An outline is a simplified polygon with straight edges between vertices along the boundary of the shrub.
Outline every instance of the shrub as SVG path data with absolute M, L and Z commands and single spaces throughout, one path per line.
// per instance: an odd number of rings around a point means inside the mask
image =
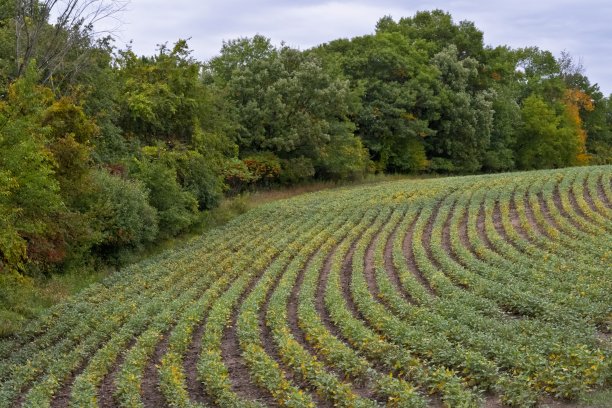
M 299 157 L 283 160 L 281 160 L 281 164 L 280 183 L 288 185 L 301 183 L 312 178 L 315 174 L 315 171 L 313 163 L 311 159 L 304 157 Z
M 254 179 L 254 177 L 244 162 L 236 158 L 227 161 L 222 171 L 224 178 L 226 191 L 231 195 L 237 194 L 243 191 Z
M 163 238 L 177 235 L 187 230 L 198 219 L 198 201 L 192 192 L 183 190 L 178 182 L 176 169 L 171 167 L 159 160 L 146 158 L 141 160 L 133 159 L 133 176 L 142 182 L 149 191 L 149 203 L 157 210 L 159 222 L 159 235 Z
M 109 174 L 106 170 L 98 170 L 93 172 L 92 179 L 95 186 L 95 196 L 91 215 L 99 234 L 98 249 L 107 252 L 117 252 L 124 246 L 138 247 L 155 239 L 158 233 L 158 218 L 156 209 L 149 204 L 148 194 L 143 184 L 138 181 L 129 180 Z
M 334 140 L 327 145 L 321 148 L 319 159 L 317 162 L 317 173 L 324 178 L 328 178 L 334 180 L 350 179 L 351 180 L 362 178 L 366 173 L 370 163 L 368 151 L 364 148 L 360 139 L 352 135 Z
M 203 155 L 195 151 L 189 150 L 172 152 L 174 156 L 177 173 L 180 183 L 184 189 L 192 193 L 198 201 L 199 210 L 205 210 L 217 207 L 222 196 L 223 190 L 223 185 L 221 177 L 217 174 L 208 161 Z
M 281 173 L 281 163 L 279 158 L 271 152 L 262 152 L 260 153 L 252 154 L 244 158 L 243 161 L 253 177 L 252 183 L 267 187 L 276 182 L 277 182 Z

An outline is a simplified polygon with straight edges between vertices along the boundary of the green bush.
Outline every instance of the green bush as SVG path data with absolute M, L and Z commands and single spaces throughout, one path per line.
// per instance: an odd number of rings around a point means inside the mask
M 106 170 L 98 170 L 93 173 L 92 178 L 95 194 L 91 215 L 100 235 L 97 247 L 105 252 L 115 252 L 126 246 L 133 247 L 138 247 L 155 239 L 158 233 L 158 218 L 156 209 L 151 206 L 148 201 L 148 194 L 142 182 L 129 180 L 109 174 Z
M 225 188 L 229 195 L 234 195 L 243 191 L 254 179 L 254 177 L 244 162 L 236 158 L 227 161 L 222 171 L 225 183 Z
M 315 175 L 315 169 L 311 159 L 304 157 L 299 157 L 283 160 L 281 160 L 281 164 L 280 183 L 287 185 L 291 185 L 301 183 L 310 179 Z
M 132 169 L 133 177 L 141 181 L 149 191 L 149 202 L 157 211 L 159 223 L 159 234 L 161 238 L 175 236 L 186 230 L 198 220 L 198 201 L 193 193 L 182 189 L 177 179 L 177 170 L 159 160 L 146 158 L 140 160 L 134 159 Z
M 203 155 L 195 151 L 189 150 L 172 152 L 175 158 L 174 162 L 176 167 L 178 178 L 182 187 L 193 194 L 197 198 L 199 210 L 208 210 L 217 207 L 223 194 L 223 187 L 222 178 L 217 174 L 208 161 Z
M 368 170 L 370 162 L 368 151 L 364 147 L 360 139 L 351 135 L 337 138 L 321 148 L 319 158 L 317 162 L 317 174 L 323 178 L 335 180 L 355 180 L 363 178 Z

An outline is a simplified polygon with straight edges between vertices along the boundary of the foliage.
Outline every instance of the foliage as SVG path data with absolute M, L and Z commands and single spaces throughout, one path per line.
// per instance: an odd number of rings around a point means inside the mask
M 326 160 L 319 160 L 319 153 L 325 149 L 335 149 L 333 145 L 353 136 L 346 131 L 351 128 L 348 118 L 354 99 L 347 82 L 333 76 L 325 70 L 318 58 L 284 46 L 279 49 L 272 46 L 268 40 L 260 36 L 250 39 L 239 39 L 225 43 L 220 56 L 213 59 L 209 64 L 212 80 L 226 88 L 237 109 L 236 119 L 240 126 L 238 130 L 237 141 L 240 150 L 247 152 L 269 151 L 284 159 L 306 157 L 318 162 L 324 172 Z
M 202 87 L 199 80 L 200 64 L 192 58 L 186 41 L 180 40 L 170 49 L 164 45 L 160 46 L 158 54 L 153 57 L 138 57 L 130 49 L 121 51 L 115 61 L 118 79 L 121 85 L 120 92 L 118 124 L 123 131 L 146 143 L 152 143 L 158 140 L 166 140 L 176 142 L 190 143 L 198 127 L 198 115 L 201 101 L 199 97 Z
M 255 154 L 251 154 L 243 158 L 242 160 L 252 177 L 252 182 L 262 186 L 269 186 L 274 183 L 277 182 L 281 172 L 281 163 L 277 156 L 270 152 L 263 152 Z
M 315 175 L 315 171 L 313 163 L 311 159 L 302 156 L 285 160 L 281 160 L 281 164 L 280 183 L 287 185 L 292 185 L 302 183 L 310 179 Z
M 62 207 L 62 200 L 59 193 L 59 185 L 54 177 L 55 165 L 52 154 L 46 147 L 49 128 L 42 125 L 41 121 L 45 106 L 51 97 L 47 90 L 35 84 L 37 79 L 34 69 L 30 69 L 29 74 L 9 86 L 7 100 L 0 104 L 0 175 L 3 179 L 0 202 L 3 209 L 1 218 L 3 228 L 0 251 L 4 268 L 11 270 L 23 269 L 29 238 L 45 236 L 49 231 L 50 222 Z
M 482 33 L 471 21 L 456 21 L 442 10 L 418 11 L 414 16 L 380 19 L 373 34 L 337 40 L 304 51 L 273 43 L 263 35 L 226 41 L 218 55 L 207 62 L 196 61 L 185 39 L 159 46 L 155 55 L 139 56 L 130 48 L 118 49 L 110 37 L 100 39 L 87 20 L 108 12 L 112 15 L 121 2 L 101 0 L 37 1 L 0 1 L 0 271 L 7 286 L 0 303 L 36 298 L 36 282 L 57 273 L 80 275 L 93 268 L 116 267 L 146 246 L 226 220 L 223 196 L 282 185 L 339 184 L 378 172 L 462 174 L 612 163 L 612 104 L 586 76 L 584 68 L 564 51 L 558 56 L 537 47 L 484 46 Z M 405 324 L 423 315 L 402 303 L 378 270 L 371 275 L 402 317 L 370 332 L 340 311 L 341 301 L 333 298 L 336 324 L 370 344 L 359 348 L 360 357 L 321 332 L 321 326 L 305 320 L 318 351 L 347 371 L 347 377 L 374 386 L 389 405 L 418 406 L 424 402 L 411 386 L 413 379 L 426 392 L 439 392 L 447 406 L 478 404 L 470 386 L 499 387 L 507 402 L 526 405 L 536 400 L 538 391 L 570 396 L 599 381 L 599 367 L 587 376 L 584 369 L 594 355 L 578 346 L 572 349 L 580 363 L 566 372 L 572 358 L 543 362 L 536 351 L 529 361 L 519 361 L 516 347 L 497 373 L 492 362 L 506 344 L 479 348 L 492 342 L 485 336 L 471 338 L 456 316 L 440 322 L 432 313 L 422 323 L 433 333 L 444 332 L 446 321 L 454 322 L 455 337 L 440 341 L 421 339 L 419 331 Z M 532 289 L 504 279 L 504 285 L 489 282 L 505 275 L 482 266 L 451 239 L 433 235 L 432 241 L 447 239 L 464 267 L 455 266 L 439 249 L 412 248 L 416 262 L 431 281 L 458 300 L 443 304 L 444 311 L 490 310 L 493 301 L 505 310 L 534 318 L 547 309 L 536 297 L 521 294 Z M 502 229 L 511 235 L 517 220 L 526 226 L 528 214 L 545 226 L 547 217 L 554 217 L 556 227 L 543 227 L 545 235 L 575 249 L 594 252 L 581 242 L 585 233 L 609 231 L 607 206 L 595 200 L 582 202 L 579 185 L 571 187 L 576 194 L 547 205 L 547 215 L 499 200 L 498 210 L 514 214 Z M 370 404 L 354 395 L 286 335 L 284 322 L 273 316 L 265 319 L 274 329 L 275 343 L 290 357 L 282 363 L 335 403 Z M 144 336 L 122 372 L 118 396 L 125 403 L 137 405 L 138 394 L 128 385 L 140 378 L 140 370 L 158 335 L 170 329 L 173 313 L 180 313 L 187 303 L 168 294 L 173 309 L 158 319 L 156 329 L 146 330 L 151 310 L 139 314 Z M 273 395 L 308 405 L 313 403 L 286 379 L 274 360 L 259 356 L 263 346 L 251 338 L 245 354 L 256 376 Z M 208 341 L 213 353 L 199 375 L 216 380 L 215 394 L 229 404 L 239 403 L 218 371 L 217 336 L 241 291 L 236 289 L 215 312 L 218 319 Z M 528 227 L 523 232 L 548 252 L 538 253 L 514 234 L 515 245 L 506 246 L 490 227 L 486 237 L 502 252 L 515 255 L 511 263 L 490 254 L 490 264 L 502 265 L 528 280 L 533 276 L 516 269 L 518 247 L 539 259 L 560 250 Z M 34 388 L 22 405 L 38 406 L 80 358 L 97 351 L 101 337 L 92 336 L 81 344 L 70 362 L 58 359 L 45 383 Z M 173 372 L 182 362 L 177 353 L 164 364 L 165 390 L 182 405 L 186 394 L 175 388 L 183 380 Z M 307 233 L 294 253 L 296 262 L 311 258 L 296 250 L 311 247 L 328 235 L 338 241 L 353 231 L 340 225 L 335 233 Z M 461 288 L 474 288 L 474 296 L 455 291 L 424 259 L 431 255 Z M 581 310 L 578 320 L 598 308 L 571 293 L 561 303 Z M 273 299 L 277 317 L 283 314 L 282 304 L 297 267 L 292 265 L 283 281 L 284 292 Z M 90 405 L 96 389 L 84 380 L 75 385 L 82 397 L 74 406 Z M 104 351 L 114 358 L 137 332 L 126 331 Z M 42 305 L 10 309 L 3 316 L 16 323 Z M 368 358 L 389 363 L 385 368 L 398 378 L 373 374 Z M 359 301 L 363 316 L 377 322 L 378 306 Z M 409 277 L 407 268 L 402 278 L 421 302 L 428 298 Z M 555 210 L 560 205 L 565 215 L 574 204 L 582 207 L 571 223 Z M 271 251 L 244 264 L 269 262 L 277 252 Z M 95 322 L 113 331 L 122 325 L 116 320 Z M 398 373 L 396 367 L 414 364 L 423 370 Z M 416 357 L 400 349 L 420 343 Z M 3 389 L 29 390 L 23 380 Z M 224 256 L 233 260 L 235 249 L 229 241 Z M 378 347 L 382 331 L 401 327 L 404 333 L 388 332 Z M 103 363 L 89 373 L 95 378 L 105 371 Z M 520 371 L 515 380 L 506 375 L 510 366 Z M 354 290 L 364 290 L 364 282 L 355 277 Z M 432 350 L 444 352 L 438 361 L 431 359 Z M 415 227 L 417 240 L 430 236 Z M 465 327 L 477 327 L 478 320 L 465 320 Z M 592 196 L 605 197 L 606 190 L 596 189 Z M 255 298 L 250 306 L 256 311 L 262 298 Z M 241 271 L 226 263 L 224 272 Z M 201 304 L 190 310 L 193 314 L 208 306 Z M 399 219 L 397 213 L 384 213 L 393 220 Z M 453 353 L 455 343 L 467 347 Z M 246 211 L 237 198 L 237 212 Z M 573 256 L 572 250 L 562 250 L 562 256 Z M 408 231 L 411 224 L 404 223 L 399 231 Z M 356 243 L 354 251 L 369 251 Z M 439 214 L 429 207 L 422 214 Z M 478 256 L 488 253 L 478 245 Z M 325 207 L 313 201 L 313 210 Z M 428 224 L 415 218 L 415 226 Z M 393 235 L 387 227 L 381 234 Z
M 209 401 L 221 406 L 260 407 L 271 405 L 313 407 L 324 402 L 343 407 L 425 407 L 433 397 L 446 407 L 480 407 L 486 394 L 495 395 L 507 406 L 528 407 L 560 400 L 576 401 L 609 384 L 612 348 L 601 333 L 609 333 L 612 284 L 608 278 L 609 250 L 612 238 L 611 220 L 612 176 L 610 165 L 566 169 L 419 180 L 398 180 L 356 188 L 329 190 L 265 204 L 180 247 L 127 267 L 22 326 L 15 336 L 0 340 L 0 406 L 50 406 L 68 383 L 71 406 L 97 405 L 100 398 L 115 398 L 118 406 L 144 406 L 152 395 L 148 379 L 158 374 L 160 393 L 169 406 L 196 406 L 190 398 L 190 378 L 196 378 Z M 242 356 L 243 380 L 260 399 L 247 399 L 235 390 L 235 355 Z M 1 274 L 0 299 L 25 293 L 5 291 L 24 279 L 18 274 Z M 113 396 L 101 392 L 110 373 L 116 384 Z M 117 186 L 126 186 L 119 177 L 104 173 L 97 175 Z
M 157 237 L 158 229 L 158 222 L 157 211 L 149 203 L 149 195 L 143 184 L 112 175 L 102 169 L 93 173 L 92 181 L 95 196 L 91 211 L 95 226 L 100 233 L 100 237 L 96 244 L 96 248 L 106 254 L 112 254 L 130 247 L 137 247 L 153 241 Z
M 525 99 L 521 112 L 523 125 L 521 129 L 518 141 L 518 161 L 520 166 L 527 169 L 534 168 L 555 168 L 575 164 L 581 151 L 580 142 L 575 133 L 575 128 L 565 126 L 562 122 L 562 117 L 558 116 L 552 108 L 548 106 L 541 97 L 533 95 Z
M 157 210 L 159 233 L 161 237 L 171 237 L 185 231 L 196 222 L 198 214 L 198 200 L 192 192 L 183 189 L 178 181 L 177 170 L 162 158 L 145 156 L 140 159 L 134 159 L 131 165 L 131 175 L 142 183 L 149 193 L 149 203 Z

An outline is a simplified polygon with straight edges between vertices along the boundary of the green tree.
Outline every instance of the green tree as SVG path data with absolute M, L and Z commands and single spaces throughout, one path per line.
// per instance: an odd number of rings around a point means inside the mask
M 345 145 L 353 143 L 353 129 L 348 116 L 356 99 L 347 82 L 328 73 L 318 58 L 284 46 L 276 50 L 265 37 L 257 36 L 251 39 L 239 39 L 225 43 L 220 56 L 212 60 L 209 66 L 212 81 L 225 87 L 236 108 L 236 118 L 238 122 L 237 143 L 243 156 L 257 152 L 268 151 L 283 159 L 302 157 L 311 159 L 316 166 L 319 175 L 341 174 L 336 172 L 327 171 L 326 165 L 330 163 L 322 159 L 321 154 L 325 149 L 333 149 L 333 145 Z M 349 154 L 350 150 L 336 149 Z M 356 163 L 363 164 L 357 155 Z
M 436 80 L 436 71 L 429 66 L 427 53 L 411 44 L 404 36 L 396 32 L 385 32 L 372 36 L 357 37 L 350 40 L 337 40 L 323 46 L 315 51 L 325 59 L 335 59 L 340 66 L 343 72 L 351 81 L 354 88 L 361 92 L 361 102 L 352 117 L 357 127 L 357 133 L 369 151 L 379 170 L 402 171 L 419 171 L 427 167 L 428 163 L 425 155 L 424 138 L 433 134 L 423 113 L 433 106 L 433 85 Z
M 435 131 L 435 135 L 427 139 L 428 152 L 432 161 L 432 168 L 443 171 L 476 172 L 482 167 L 482 159 L 490 144 L 490 136 L 493 123 L 493 114 L 492 103 L 495 93 L 490 91 L 474 91 L 470 86 L 470 80 L 478 76 L 477 68 L 478 62 L 472 58 L 459 59 L 457 48 L 452 45 L 435 55 L 432 60 L 433 65 L 438 68 L 440 75 L 435 94 L 438 105 L 433 112 L 428 112 L 430 119 L 429 127 Z
M 521 111 L 522 123 L 517 144 L 517 150 L 518 162 L 521 168 L 526 169 L 556 168 L 573 165 L 579 152 L 579 145 L 572 128 L 564 125 L 562 116 L 556 114 L 555 110 L 548 105 L 542 98 L 536 95 L 532 95 L 524 100 Z
M 165 158 L 158 155 L 156 149 L 145 148 L 144 154 L 141 159 L 133 159 L 131 175 L 142 183 L 149 192 L 149 202 L 157 211 L 159 230 L 159 237 L 164 238 L 175 236 L 187 230 L 198 218 L 198 200 L 194 194 L 182 188 L 178 180 L 177 170 Z
M 158 222 L 157 211 L 148 202 L 149 196 L 143 184 L 139 182 L 112 175 L 104 170 L 97 170 L 92 173 L 91 181 L 93 185 L 94 196 L 91 201 L 91 206 L 89 213 L 93 224 L 100 235 L 94 247 L 97 253 L 104 257 L 112 256 L 154 241 L 158 233 Z
M 421 43 L 428 52 L 431 57 L 450 45 L 454 45 L 457 49 L 460 60 L 469 57 L 480 59 L 483 51 L 483 32 L 477 29 L 473 22 L 468 21 L 454 22 L 450 14 L 439 9 L 431 11 L 419 11 L 412 17 L 403 17 L 396 24 L 391 17 L 383 17 L 376 26 L 377 33 L 390 32 L 398 32 L 410 40 L 425 40 Z
M 49 236 L 52 232 L 52 221 L 63 208 L 59 185 L 54 177 L 55 165 L 52 155 L 46 145 L 49 129 L 41 124 L 45 107 L 52 98 L 50 91 L 37 85 L 38 77 L 32 66 L 26 75 L 9 86 L 6 101 L 0 103 L 0 170 L 0 176 L 3 180 L 0 196 L 1 216 L 0 221 L 3 225 L 0 241 L 0 257 L 4 268 L 11 270 L 23 269 L 28 256 L 28 252 L 33 251 L 38 238 Z
M 200 64 L 192 57 L 186 41 L 180 39 L 171 50 L 164 45 L 160 46 L 158 54 L 153 57 L 138 57 L 130 49 L 121 51 L 115 61 L 117 78 L 120 84 L 119 95 L 118 124 L 128 137 L 134 137 L 146 144 L 152 144 L 159 140 L 171 143 L 190 143 L 199 126 L 198 119 L 202 86 L 199 76 Z

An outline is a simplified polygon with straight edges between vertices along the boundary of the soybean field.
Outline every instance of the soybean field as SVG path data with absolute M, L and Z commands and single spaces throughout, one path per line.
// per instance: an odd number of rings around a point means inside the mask
M 260 206 L 186 245 L 120 271 L 32 321 L 16 335 L 0 342 L 0 407 L 430 407 L 574 406 L 576 399 L 592 390 L 609 390 L 612 381 L 612 165 L 494 175 L 399 181 L 313 193 Z

